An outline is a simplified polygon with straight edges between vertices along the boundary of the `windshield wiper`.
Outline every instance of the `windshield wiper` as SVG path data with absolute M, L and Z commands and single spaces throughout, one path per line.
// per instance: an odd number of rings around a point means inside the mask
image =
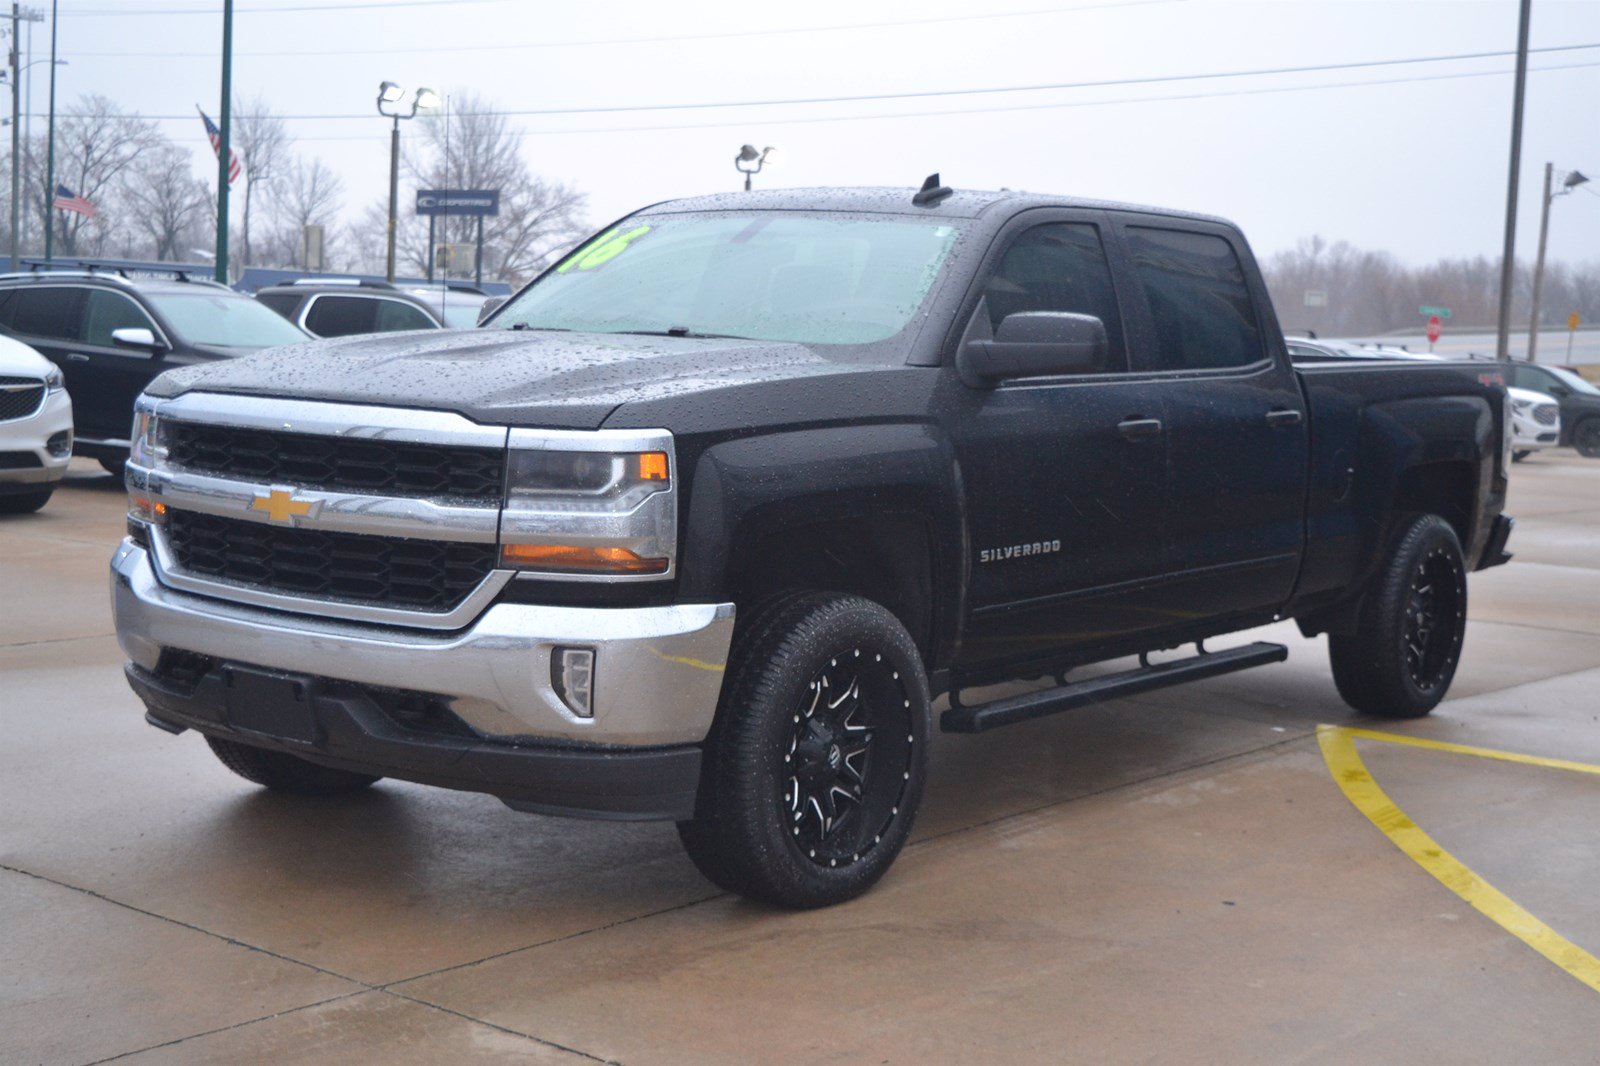
M 671 326 L 663 330 L 650 330 L 646 329 L 605 331 L 622 334 L 633 335 L 660 336 L 701 339 L 735 339 L 748 340 L 752 338 L 736 335 L 693 331 L 687 326 Z

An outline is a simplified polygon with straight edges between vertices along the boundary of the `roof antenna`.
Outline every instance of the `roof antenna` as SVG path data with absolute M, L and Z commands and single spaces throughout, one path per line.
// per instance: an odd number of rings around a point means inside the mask
M 953 194 L 953 189 L 940 183 L 940 174 L 936 172 L 927 177 L 918 192 L 914 194 L 912 201 L 914 205 L 923 207 L 936 206 L 939 202 Z

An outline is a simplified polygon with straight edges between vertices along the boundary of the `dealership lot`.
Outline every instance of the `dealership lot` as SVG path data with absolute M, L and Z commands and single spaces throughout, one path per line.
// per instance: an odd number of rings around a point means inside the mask
M 359 797 L 322 802 L 266 794 L 228 774 L 193 733 L 176 739 L 149 727 L 123 680 L 106 599 L 106 562 L 123 525 L 121 487 L 82 459 L 44 512 L 0 523 L 0 713 L 8 737 L 0 793 L 0 1061 L 85 1062 L 141 1053 L 150 1061 L 289 1060 L 310 1056 L 428 1062 L 465 1058 L 620 1062 L 1323 1061 L 1336 1059 L 1570 1062 L 1591 1054 L 1600 1017 L 1600 988 L 1548 960 L 1440 884 L 1352 806 L 1324 761 L 1318 724 L 1353 726 L 1600 767 L 1600 464 L 1561 450 L 1513 468 L 1514 564 L 1473 577 L 1466 656 L 1449 700 L 1430 718 L 1397 726 L 1352 718 L 1333 690 L 1322 645 L 1281 624 L 1262 636 L 1291 645 L 1290 662 L 972 737 L 938 736 L 927 800 L 911 845 L 881 886 L 857 902 L 809 914 L 775 913 L 718 893 L 689 866 L 670 825 L 566 821 L 514 813 L 492 799 L 388 782 Z M 1600 849 L 1594 842 L 1600 775 L 1358 738 L 1359 758 L 1397 807 L 1453 857 L 1578 948 L 1600 955 Z

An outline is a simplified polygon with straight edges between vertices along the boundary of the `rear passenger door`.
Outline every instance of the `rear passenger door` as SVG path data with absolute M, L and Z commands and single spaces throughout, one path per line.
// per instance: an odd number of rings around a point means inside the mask
M 1163 401 L 1169 460 L 1165 547 L 1172 566 L 1162 592 L 1164 610 L 1177 622 L 1273 609 L 1290 597 L 1303 549 L 1303 520 L 1308 470 L 1309 430 L 1303 394 L 1287 359 L 1278 326 L 1242 238 L 1227 226 L 1135 215 L 1120 218 L 1119 229 L 1135 283 L 1133 299 L 1142 319 L 1135 361 L 1152 372 Z
M 958 666 L 968 668 L 1054 656 L 1066 648 L 1115 642 L 1162 622 L 1149 609 L 1149 579 L 1165 570 L 1162 525 L 1166 492 L 1166 454 L 1159 389 L 1129 366 L 1121 291 L 1114 281 L 1100 212 L 1028 211 L 1001 236 L 980 281 L 982 301 L 970 315 L 968 332 L 986 336 L 1009 314 L 1053 310 L 1094 315 L 1105 323 L 1109 345 L 1107 365 L 1087 373 L 1003 382 L 991 389 L 956 385 L 960 400 L 950 430 L 957 443 L 972 543 L 967 615 Z

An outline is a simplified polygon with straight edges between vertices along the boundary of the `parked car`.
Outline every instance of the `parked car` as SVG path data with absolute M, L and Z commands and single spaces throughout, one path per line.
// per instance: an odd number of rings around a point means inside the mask
M 857 896 L 884 874 L 910 832 L 927 775 L 934 696 L 950 694 L 941 729 L 968 734 L 1142 691 L 1282 660 L 1287 648 L 1262 641 L 1151 664 L 1145 654 L 1293 617 L 1307 637 L 1327 632 L 1335 687 L 1357 711 L 1396 718 L 1427 714 L 1446 693 L 1462 654 L 1468 572 L 1506 562 L 1505 390 L 1499 373 L 1417 360 L 1291 366 L 1267 291 L 1242 233 L 1221 218 L 1031 194 L 950 190 L 933 178 L 920 189 L 772 190 L 656 204 L 591 238 L 472 330 L 314 342 L 275 355 L 164 374 L 140 400 L 130 477 L 130 534 L 112 558 L 115 624 L 149 723 L 173 733 L 197 729 L 228 768 L 265 787 L 314 795 L 350 792 L 385 776 L 494 794 L 516 809 L 611 819 L 674 819 L 691 858 L 719 886 L 775 905 L 817 907 Z M 1136 653 L 1139 667 L 986 702 L 972 690 Z
M 127 456 L 134 401 L 151 379 L 170 369 L 219 360 L 271 346 L 306 340 L 306 334 L 250 299 L 214 282 L 186 279 L 131 279 L 100 271 L 65 271 L 0 275 L 0 332 L 29 344 L 63 371 L 76 425 L 74 451 L 97 459 L 108 471 L 119 473 Z
M 324 338 L 411 330 L 444 328 L 444 317 L 425 301 L 388 283 L 362 280 L 317 277 L 303 279 L 258 290 L 254 298 L 315 337 Z
M 493 298 L 481 291 L 453 283 L 450 287 L 443 289 L 435 287 L 407 287 L 403 290 L 429 307 L 436 317 L 442 320 L 445 328 L 474 328 L 478 323 L 481 309 Z
M 1509 400 L 1512 460 L 1519 463 L 1534 451 L 1557 446 L 1561 433 L 1560 407 L 1553 399 L 1542 393 L 1509 386 L 1507 390 Z
M 1561 426 L 1559 444 L 1573 447 L 1586 458 L 1600 458 L 1600 389 L 1579 375 L 1565 368 L 1519 362 L 1514 362 L 1508 365 L 1509 382 L 1518 388 L 1539 393 L 1559 403 Z
M 1407 359 L 1439 362 L 1445 357 L 1429 353 L 1415 353 L 1397 346 L 1328 339 L 1304 338 L 1296 336 L 1286 336 L 1286 344 L 1291 360 L 1297 363 L 1349 359 L 1384 360 Z
M 63 477 L 71 457 L 73 429 L 72 410 L 61 371 L 29 346 L 9 338 L 0 336 L 0 514 L 26 513 L 42 509 Z

